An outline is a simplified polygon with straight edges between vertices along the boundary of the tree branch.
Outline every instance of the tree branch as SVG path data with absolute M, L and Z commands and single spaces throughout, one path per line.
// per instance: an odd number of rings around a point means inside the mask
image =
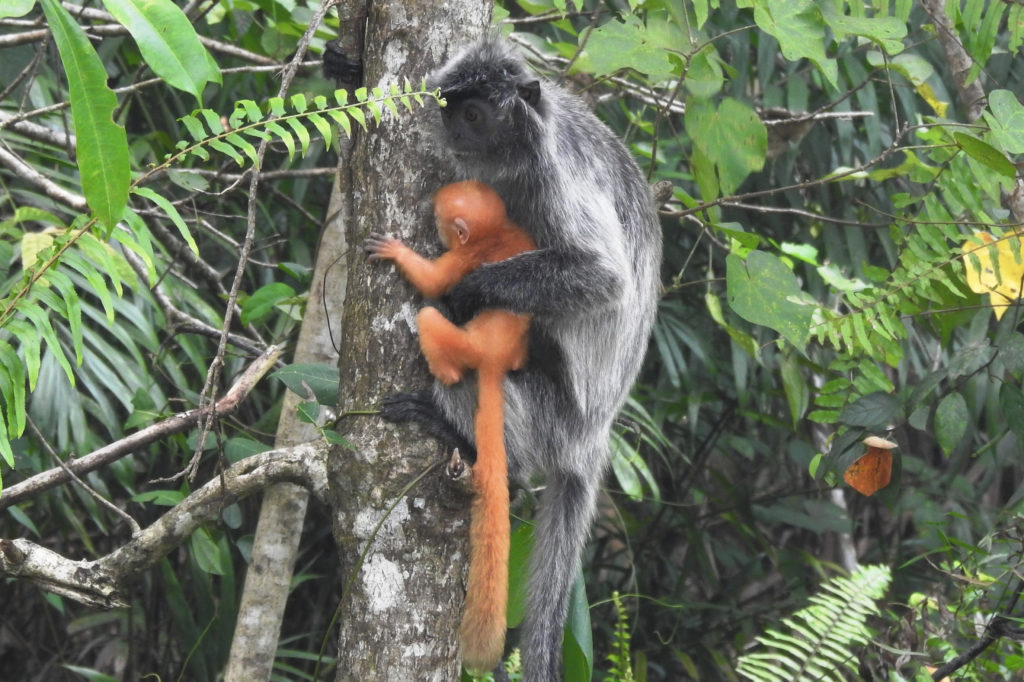
M 283 346 L 276 345 L 270 347 L 252 363 L 222 398 L 211 406 L 190 410 L 161 421 L 84 456 L 68 461 L 66 467 L 58 467 L 42 472 L 4 490 L 0 499 L 0 510 L 34 495 L 70 480 L 69 471 L 79 475 L 95 470 L 150 444 L 186 430 L 196 425 L 202 417 L 209 415 L 218 418 L 233 412 L 259 381 L 274 365 L 283 351 Z
M 1015 637 L 1017 632 L 1008 616 L 1014 609 L 1024 589 L 1024 580 L 1020 580 L 1016 590 L 1004 609 L 1002 613 L 996 615 L 992 618 L 981 637 L 966 651 L 936 669 L 932 674 L 932 679 L 936 681 L 946 679 L 953 673 L 975 659 L 991 645 L 1003 636 Z
M 180 545 L 202 524 L 215 520 L 226 506 L 276 483 L 289 482 L 303 486 L 320 498 L 324 497 L 327 484 L 326 470 L 327 444 L 322 441 L 273 450 L 241 460 L 201 487 L 120 548 L 96 560 L 71 560 L 25 539 L 8 540 L 0 538 L 0 573 L 32 581 L 44 589 L 89 605 L 109 608 L 127 605 L 122 589 L 126 580 L 148 569 Z

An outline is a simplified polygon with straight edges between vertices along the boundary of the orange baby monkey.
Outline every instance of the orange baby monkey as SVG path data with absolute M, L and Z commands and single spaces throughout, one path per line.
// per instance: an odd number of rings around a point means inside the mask
M 499 662 L 504 649 L 510 528 L 508 483 L 503 421 L 503 380 L 506 373 L 523 366 L 530 317 L 503 310 L 484 310 L 461 328 L 451 323 L 434 307 L 425 307 L 417 316 L 421 348 L 433 376 L 448 386 L 461 380 L 466 370 L 477 370 L 478 396 L 474 425 L 477 460 L 472 472 L 476 495 L 472 509 L 470 535 L 471 555 L 465 610 L 460 631 L 463 665 L 472 672 L 488 672 Z M 434 261 L 424 258 L 395 238 L 371 233 L 364 246 L 370 260 L 393 260 L 402 274 L 427 298 L 438 298 L 481 264 L 500 261 L 537 248 L 532 238 L 507 217 L 503 201 L 487 184 L 472 180 L 445 185 L 433 198 L 439 236 L 448 250 Z

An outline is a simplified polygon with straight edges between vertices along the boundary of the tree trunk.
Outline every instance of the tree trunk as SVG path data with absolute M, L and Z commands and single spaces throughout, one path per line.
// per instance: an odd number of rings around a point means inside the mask
M 468 496 L 455 494 L 444 478 L 443 456 L 436 443 L 410 427 L 395 427 L 373 417 L 346 417 L 340 428 L 356 449 L 336 448 L 329 465 L 334 532 L 339 549 L 344 590 L 339 636 L 337 680 L 458 680 L 459 670 L 456 634 L 462 607 L 467 556 Z M 342 187 L 351 188 L 347 198 L 348 279 L 341 348 L 341 413 L 374 407 L 388 393 L 426 388 L 430 381 L 414 333 L 414 315 L 421 302 L 390 265 L 365 263 L 360 246 L 371 231 L 388 231 L 406 236 L 416 248 L 439 248 L 432 219 L 431 196 L 452 175 L 439 141 L 440 117 L 432 105 L 396 121 L 390 117 L 358 136 Z M 440 4 L 424 0 L 373 2 L 367 24 L 364 59 L 366 85 L 418 80 L 467 41 L 480 36 L 487 28 L 492 3 L 472 0 Z
M 269 679 L 276 650 L 309 497 L 308 491 L 301 486 L 285 483 L 268 488 L 264 496 L 236 624 L 229 661 L 225 669 L 225 682 L 247 682 Z M 345 297 L 344 261 L 337 258 L 345 249 L 344 223 L 341 217 L 340 195 L 336 190 L 328 210 L 328 220 L 322 233 L 306 310 L 293 359 L 297 363 L 334 363 L 337 356 L 330 333 L 332 325 L 336 339 Z M 289 391 L 285 397 L 275 441 L 277 448 L 317 439 L 319 435 L 312 426 L 298 419 L 296 409 L 299 397 Z M 324 283 L 329 280 L 332 285 L 325 288 Z

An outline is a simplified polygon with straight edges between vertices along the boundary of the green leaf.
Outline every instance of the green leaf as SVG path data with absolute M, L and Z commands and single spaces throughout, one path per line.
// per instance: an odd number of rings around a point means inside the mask
M 801 371 L 799 363 L 794 355 L 788 354 L 783 357 L 780 368 L 784 390 L 794 426 L 796 425 L 806 411 L 809 403 L 810 395 L 808 384 Z
M 290 117 L 285 120 L 294 133 L 299 140 L 302 155 L 305 156 L 308 152 L 310 141 L 309 131 L 294 117 Z
M 245 161 L 242 155 L 238 153 L 233 146 L 220 139 L 215 138 L 211 138 L 208 143 L 210 147 L 230 157 L 240 167 L 245 167 Z
M 271 120 L 265 123 L 267 129 L 273 133 L 280 139 L 281 139 L 287 148 L 289 161 L 291 161 L 295 153 L 295 143 L 291 134 L 276 121 Z
M 32 301 L 18 307 L 18 311 L 31 321 L 38 335 L 44 339 L 50 352 L 64 371 L 71 386 L 75 387 L 75 377 L 73 369 L 66 356 L 46 312 Z
M 4 341 L 0 341 L 0 385 L 6 413 L 7 436 L 16 438 L 21 436 L 24 431 L 26 423 L 26 382 L 25 369 L 14 348 Z
M 1021 442 L 1024 443 L 1024 394 L 1019 387 L 1010 383 L 1004 383 L 999 393 L 1000 406 L 1003 412 L 1004 421 Z
M 240 134 L 232 132 L 228 134 L 224 137 L 225 141 L 229 143 L 246 154 L 253 166 L 258 166 L 258 153 L 254 146 Z
M 357 107 L 353 107 L 346 110 L 349 116 L 358 123 L 363 130 L 366 131 L 367 127 L 365 116 L 362 110 Z
M 848 34 L 864 37 L 883 47 L 888 54 L 893 55 L 899 54 L 904 48 L 902 41 L 907 33 L 907 26 L 905 22 L 896 18 L 879 14 L 872 17 L 846 15 L 839 11 L 837 5 L 827 2 L 817 4 L 823 13 L 824 19 L 835 34 L 836 39 L 842 39 Z
M 519 626 L 525 616 L 527 591 L 529 576 L 529 558 L 533 545 L 533 527 L 528 523 L 522 523 L 512 531 L 510 544 L 509 563 L 509 586 L 507 608 L 507 624 L 510 629 Z
M 247 325 L 261 320 L 273 311 L 280 302 L 295 297 L 296 293 L 293 288 L 283 283 L 275 282 L 262 287 L 248 297 L 242 307 L 240 318 L 242 324 Z
M 186 114 L 179 119 L 185 127 L 189 134 L 195 142 L 200 142 L 206 139 L 210 134 L 206 129 L 201 120 L 195 114 Z
M 936 409 L 934 421 L 935 436 L 944 453 L 948 456 L 961 440 L 967 429 L 968 413 L 966 402 L 961 393 L 951 393 L 940 402 Z
M 91 285 L 94 293 L 100 300 L 106 314 L 108 322 L 112 323 L 115 317 L 113 299 L 107 286 L 106 281 L 95 264 L 76 251 L 66 251 L 63 257 L 62 263 L 80 273 Z
M 25 366 L 29 383 L 29 390 L 34 392 L 41 364 L 41 351 L 40 347 L 42 340 L 36 332 L 35 327 L 24 320 L 18 318 L 9 320 L 5 328 L 20 341 L 20 349 L 24 355 Z
M 746 104 L 733 98 L 724 98 L 719 104 L 717 110 L 711 101 L 692 97 L 687 103 L 685 118 L 686 129 L 694 143 L 716 167 L 721 194 L 726 195 L 734 192 L 750 173 L 758 171 L 763 167 L 767 146 L 767 131 L 756 112 Z
M 827 57 L 824 46 L 826 29 L 819 5 L 811 0 L 754 0 L 754 19 L 759 28 L 773 36 L 778 42 L 784 57 L 793 62 L 805 57 L 817 65 L 833 87 L 837 86 L 838 68 L 836 61 Z
M 201 43 L 189 18 L 170 0 L 104 0 L 105 7 L 133 36 L 146 63 L 152 70 L 171 86 L 189 93 L 201 102 L 203 89 L 208 82 L 222 83 L 221 74 L 215 61 Z
M 65 308 L 64 315 L 68 322 L 68 326 L 72 337 L 72 342 L 76 355 L 76 365 L 81 367 L 83 360 L 82 356 L 83 340 L 83 331 L 81 306 L 79 296 L 74 284 L 68 276 L 59 270 L 51 270 L 47 276 L 48 280 L 60 293 L 63 298 Z
M 189 544 L 194 558 L 202 571 L 215 575 L 226 575 L 225 569 L 226 557 L 222 556 L 221 548 L 205 528 L 199 528 L 191 535 Z
M 320 411 L 320 403 L 313 401 L 309 402 L 302 402 L 298 404 L 296 409 L 299 420 L 301 422 L 309 424 L 316 424 Z
M 993 141 L 1001 146 L 1004 151 L 1010 154 L 1024 154 L 1024 108 L 1013 93 L 1008 90 L 998 89 L 992 91 L 988 97 L 988 106 L 990 111 L 984 113 L 984 117 L 990 128 L 993 136 Z
M 815 308 L 796 301 L 802 294 L 795 275 L 779 258 L 762 251 L 752 251 L 745 261 L 734 254 L 728 255 L 726 278 L 729 304 L 739 316 L 750 322 L 768 327 L 778 332 L 798 349 L 803 350 L 810 336 L 810 330 Z
M 578 569 L 569 599 L 568 616 L 566 623 L 563 644 L 563 663 L 566 680 L 588 680 L 592 679 L 593 661 L 593 652 L 592 629 L 584 581 L 581 573 Z
M 293 392 L 302 398 L 308 398 L 310 389 L 320 404 L 327 405 L 335 405 L 338 399 L 340 379 L 340 374 L 338 368 L 332 365 L 312 363 L 296 363 L 275 371 L 270 375 L 280 380 Z
M 0 4 L 0 19 L 7 18 L 15 18 L 23 16 L 29 12 L 35 5 L 35 0 L 4 0 L 3 4 Z
M 321 115 L 314 112 L 309 114 L 309 119 L 324 140 L 325 146 L 328 150 L 331 148 L 333 140 L 333 131 L 331 125 Z
M 115 124 L 112 117 L 117 104 L 116 95 L 106 86 L 107 76 L 102 63 L 84 32 L 57 0 L 40 0 L 67 75 L 72 115 L 76 137 L 76 152 L 83 193 L 87 203 L 99 222 L 109 230 L 120 220 L 127 203 L 130 176 L 129 153 L 125 128 Z
M 351 139 L 352 133 L 352 127 L 348 116 L 343 111 L 331 110 L 327 112 L 333 119 L 344 131 L 347 137 Z
M 577 61 L 577 68 L 601 75 L 614 73 L 623 69 L 633 69 L 649 76 L 652 81 L 664 80 L 671 77 L 676 71 L 665 45 L 661 44 L 667 37 L 654 30 L 654 21 L 647 27 L 637 16 L 627 15 L 624 21 L 610 20 L 594 30 L 588 39 L 584 52 Z
M 132 191 L 136 194 L 149 199 L 159 206 L 174 224 L 194 255 L 199 256 L 198 247 L 187 226 L 174 205 L 165 198 L 148 188 L 144 187 L 137 187 Z
M 990 145 L 971 135 L 961 132 L 955 132 L 954 138 L 960 148 L 972 158 L 1003 176 L 1013 178 L 1017 175 L 1015 167 L 1004 154 Z
M 171 507 L 176 505 L 184 499 L 185 495 L 180 490 L 153 490 L 137 494 L 132 496 L 132 500 L 139 503 L 152 503 L 161 506 Z
M 900 421 L 902 413 L 902 404 L 897 397 L 881 392 L 876 392 L 861 397 L 846 407 L 841 413 L 840 420 L 844 424 L 872 429 L 878 429 Z

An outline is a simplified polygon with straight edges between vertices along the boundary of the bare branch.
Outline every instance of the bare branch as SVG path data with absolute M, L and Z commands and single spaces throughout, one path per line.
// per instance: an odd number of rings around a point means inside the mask
M 209 415 L 218 418 L 233 412 L 259 381 L 273 366 L 283 351 L 283 346 L 276 345 L 270 347 L 250 365 L 223 397 L 211 406 L 190 410 L 152 425 L 84 456 L 67 462 L 67 469 L 79 475 L 95 470 L 150 444 L 186 430 L 196 425 L 202 417 Z M 4 490 L 0 500 L 0 510 L 38 493 L 64 483 L 70 479 L 66 468 L 57 467 L 35 475 Z
M 24 539 L 8 540 L 0 538 L 0 573 L 32 581 L 44 589 L 89 605 L 109 608 L 127 605 L 122 589 L 126 580 L 150 568 L 182 543 L 202 524 L 216 520 L 226 506 L 276 483 L 289 482 L 303 486 L 322 499 L 327 488 L 326 459 L 329 448 L 324 441 L 268 451 L 241 460 L 194 492 L 123 546 L 94 561 L 72 560 Z
M 84 213 L 89 210 L 84 198 L 80 195 L 69 192 L 40 173 L 17 156 L 11 153 L 4 147 L 0 145 L 0 163 L 8 167 L 18 176 L 41 188 L 47 196 L 64 205 L 76 211 Z

